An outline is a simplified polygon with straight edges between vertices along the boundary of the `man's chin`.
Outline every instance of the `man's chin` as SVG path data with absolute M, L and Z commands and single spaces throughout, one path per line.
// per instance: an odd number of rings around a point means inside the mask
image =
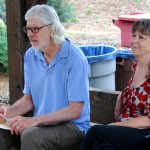
M 31 47 L 35 50 L 40 50 L 40 48 L 35 46 L 33 46 Z

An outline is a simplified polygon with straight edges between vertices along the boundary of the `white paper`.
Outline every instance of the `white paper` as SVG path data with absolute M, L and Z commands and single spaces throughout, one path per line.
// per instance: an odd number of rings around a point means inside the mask
M 0 127 L 1 129 L 10 130 L 10 128 L 9 123 L 5 122 L 6 123 L 0 124 Z

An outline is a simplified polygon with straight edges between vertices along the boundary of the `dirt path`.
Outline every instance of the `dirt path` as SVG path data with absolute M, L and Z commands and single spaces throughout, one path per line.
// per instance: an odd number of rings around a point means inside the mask
M 120 29 L 117 27 L 112 23 L 112 19 L 121 15 L 130 14 L 134 12 L 146 12 L 150 11 L 150 1 L 148 0 L 125 0 L 127 1 L 121 0 L 114 0 L 116 1 L 108 0 L 75 0 L 74 3 L 76 7 L 76 15 L 78 20 L 76 23 L 72 23 L 67 29 L 69 37 L 74 43 L 81 45 L 98 44 L 105 45 L 109 45 L 119 47 L 121 47 L 120 42 L 121 44 L 120 35 Z
M 9 101 L 9 83 L 8 74 L 6 74 L 0 73 L 0 106 L 3 105 L 7 104 L 5 105 L 7 105 Z

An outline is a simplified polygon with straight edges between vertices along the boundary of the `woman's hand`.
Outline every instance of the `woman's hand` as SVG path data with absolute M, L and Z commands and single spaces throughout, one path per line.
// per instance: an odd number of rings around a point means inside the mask
M 121 94 L 119 94 L 117 98 L 115 109 L 114 114 L 114 116 L 117 122 L 119 115 L 120 117 L 122 107 Z

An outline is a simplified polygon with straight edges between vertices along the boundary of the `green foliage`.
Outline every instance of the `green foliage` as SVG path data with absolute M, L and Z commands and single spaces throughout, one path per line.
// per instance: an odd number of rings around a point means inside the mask
M 7 71 L 8 69 L 8 56 L 7 41 L 7 36 L 6 31 L 7 33 L 5 24 L 2 24 L 0 21 L 0 71 Z
M 141 0 L 132 0 L 135 2 L 139 2 Z
M 92 13 L 92 9 L 90 8 L 86 8 L 85 10 L 85 14 L 91 14 Z
M 73 20 L 75 20 L 74 7 L 72 3 L 70 2 L 72 1 L 66 0 L 48 0 L 47 4 L 50 6 L 52 6 L 56 11 L 59 17 L 61 22 L 65 22 L 69 20 L 75 21 Z

